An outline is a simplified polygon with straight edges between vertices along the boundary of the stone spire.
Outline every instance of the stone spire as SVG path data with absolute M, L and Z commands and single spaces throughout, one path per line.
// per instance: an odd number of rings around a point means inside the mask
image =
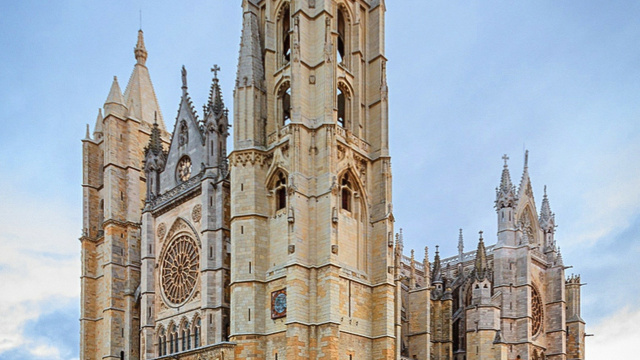
M 163 148 L 159 126 L 157 122 L 157 117 L 154 121 L 149 142 L 148 146 L 145 149 L 145 155 L 151 153 L 154 155 L 158 155 L 163 152 Z
M 256 13 L 257 9 L 253 4 L 249 5 L 250 10 L 244 13 L 240 52 L 239 56 L 236 83 L 236 87 L 255 86 L 262 90 L 262 81 L 264 78 L 264 67 L 262 57 L 258 17 Z
M 136 47 L 134 48 L 134 52 L 137 63 L 144 66 L 146 62 L 147 56 L 148 55 L 144 44 L 143 31 L 140 29 L 138 32 L 138 37 Z
M 116 76 L 115 75 L 107 98 L 104 104 L 105 116 L 108 116 L 112 114 L 122 117 L 125 116 L 126 108 L 123 96 Z
M 555 214 L 551 211 L 547 194 L 547 188 L 545 184 L 544 189 L 544 194 L 542 203 L 541 208 L 539 220 L 541 226 L 545 233 L 549 232 L 553 233 L 555 230 Z
M 443 279 L 442 278 L 442 274 L 441 261 L 439 253 L 439 247 L 440 246 L 436 245 L 436 251 L 434 261 L 432 277 L 432 283 L 436 283 L 437 282 L 442 283 Z
M 531 182 L 528 171 L 528 163 L 529 153 L 526 149 L 525 153 L 523 173 L 521 179 L 518 189 L 518 198 L 523 199 L 527 195 L 531 198 L 533 195 L 531 184 Z
M 515 186 L 512 184 L 508 167 L 507 162 L 510 158 L 505 154 L 502 158 L 504 161 L 504 165 L 501 178 L 500 186 L 496 190 L 496 197 L 495 206 L 497 210 L 507 207 L 514 207 L 516 202 L 517 198 L 515 191 Z
M 483 240 L 483 231 L 479 231 L 479 237 L 478 248 L 477 248 L 475 264 L 474 271 L 478 280 L 484 279 L 488 274 L 487 259 L 485 246 Z
M 204 115 L 206 119 L 210 114 L 215 115 L 215 117 L 219 117 L 222 113 L 225 108 L 218 77 L 217 74 L 221 69 L 218 65 L 214 65 L 211 70 L 214 74 L 210 91 L 208 101 L 204 108 Z
M 458 259 L 459 263 L 462 263 L 463 259 L 464 246 L 463 235 L 462 229 L 459 229 L 458 248 Z
M 102 130 L 103 123 L 103 119 L 102 110 L 103 109 L 99 108 L 98 113 L 96 120 L 95 126 L 94 127 L 94 131 L 93 135 L 95 140 L 98 141 L 102 138 L 103 134 L 103 128 Z
M 165 130 L 165 127 L 162 115 L 150 77 L 148 69 L 146 66 L 147 52 L 144 43 L 143 34 L 141 30 L 138 33 L 138 39 L 134 51 L 136 63 L 124 93 L 124 104 L 127 104 L 129 117 L 151 125 L 156 117 L 158 125 L 161 130 Z

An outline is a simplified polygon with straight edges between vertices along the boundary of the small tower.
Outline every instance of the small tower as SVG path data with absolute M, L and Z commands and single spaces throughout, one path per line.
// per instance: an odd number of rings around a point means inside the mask
M 496 209 L 498 217 L 498 242 L 497 246 L 504 245 L 515 245 L 515 211 L 518 198 L 516 194 L 515 186 L 512 183 L 507 162 L 510 158 L 505 154 L 502 158 L 504 161 L 500 184 L 496 191 L 495 209 Z
M 566 317 L 566 333 L 567 340 L 566 345 L 567 359 L 572 359 L 581 360 L 585 358 L 585 345 L 584 341 L 585 337 L 585 323 L 580 314 L 581 302 L 581 286 L 580 275 L 572 275 L 566 280 L 566 304 L 567 308 Z
M 482 235 L 482 231 L 480 231 L 475 263 L 472 275 L 472 307 L 467 307 L 466 312 L 466 328 L 467 330 L 466 359 L 472 360 L 489 359 L 506 359 L 505 347 L 501 339 L 500 302 L 492 297 L 493 293 L 493 287 L 491 273 L 487 263 L 487 255 Z
M 547 194 L 547 187 L 545 184 L 544 189 L 544 194 L 540 212 L 539 220 L 541 228 L 544 234 L 544 252 L 547 253 L 556 252 L 556 246 L 554 237 L 555 229 L 555 214 L 551 211 Z

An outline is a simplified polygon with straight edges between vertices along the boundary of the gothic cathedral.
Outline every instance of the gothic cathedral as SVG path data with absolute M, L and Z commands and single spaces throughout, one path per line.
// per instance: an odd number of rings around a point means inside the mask
M 456 257 L 442 258 L 437 250 L 432 262 L 425 247 L 423 261 L 404 255 L 402 232 L 394 233 L 384 30 L 385 0 L 244 0 L 241 41 L 233 103 L 233 150 L 226 151 L 231 128 L 217 75 L 219 68 L 214 66 L 209 97 L 200 116 L 190 100 L 186 69 L 182 68 L 182 95 L 172 134 L 168 132 L 145 64 L 147 57 L 142 30 L 138 35 L 133 72 L 123 95 L 116 78 L 91 132 L 83 140 L 83 216 L 81 296 L 81 360 L 194 359 L 407 359 L 438 360 L 584 359 L 584 322 L 580 317 L 580 276 L 565 277 L 565 267 L 554 237 L 555 221 L 546 192 L 537 214 L 526 160 L 518 189 L 512 184 L 506 158 L 495 201 L 498 225 L 496 244 L 485 246 L 482 232 L 475 251 L 465 252 L 461 230 Z

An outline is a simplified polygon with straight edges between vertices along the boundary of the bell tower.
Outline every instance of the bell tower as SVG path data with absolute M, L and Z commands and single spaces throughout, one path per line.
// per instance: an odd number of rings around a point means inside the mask
M 395 359 L 393 224 L 390 159 L 388 147 L 388 118 L 384 24 L 384 0 L 278 0 L 244 0 L 243 5 L 243 26 L 234 99 L 234 150 L 230 156 L 232 196 L 231 207 L 232 266 L 231 293 L 231 341 L 237 342 L 236 357 L 242 359 L 250 357 L 292 359 Z

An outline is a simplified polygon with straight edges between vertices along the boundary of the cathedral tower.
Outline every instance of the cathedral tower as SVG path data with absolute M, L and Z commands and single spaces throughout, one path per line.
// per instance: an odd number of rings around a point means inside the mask
M 232 197 L 231 207 L 232 265 L 231 294 L 231 340 L 237 343 L 236 358 L 337 359 L 395 359 L 393 221 L 391 198 L 391 173 L 388 146 L 387 92 L 384 50 L 384 1 L 244 0 L 243 5 L 243 26 L 234 101 L 234 151 L 230 154 Z
M 123 96 L 115 77 L 103 109 L 99 111 L 93 135 L 88 134 L 83 141 L 83 234 L 81 238 L 82 251 L 81 302 L 81 342 L 80 359 L 106 359 L 137 358 L 139 350 L 139 311 L 136 301 L 140 279 L 140 228 L 141 210 L 146 196 L 145 174 L 141 168 L 144 155 L 144 146 L 148 141 L 154 121 L 163 139 L 168 138 L 146 65 L 147 53 L 144 45 L 143 32 L 139 31 L 137 44 L 133 51 L 137 60 Z

